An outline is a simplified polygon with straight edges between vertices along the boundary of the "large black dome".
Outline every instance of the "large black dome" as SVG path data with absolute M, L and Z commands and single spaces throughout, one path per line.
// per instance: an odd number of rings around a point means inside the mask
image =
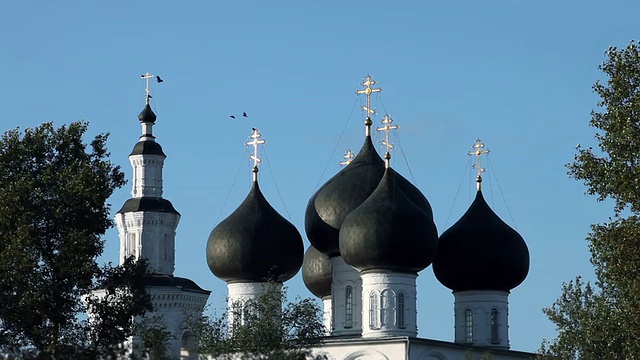
M 437 232 L 427 200 L 414 186 L 404 179 L 392 169 L 388 168 L 378 186 L 368 199 L 348 215 L 341 227 L 339 240 L 340 252 L 346 263 L 360 271 L 373 270 L 388 270 L 400 272 L 416 273 L 431 264 L 436 252 L 437 242 Z
M 210 269 L 217 277 L 228 282 L 255 282 L 272 281 L 283 282 L 293 277 L 298 271 L 302 263 L 304 250 L 301 236 L 297 229 L 277 212 L 266 200 L 260 190 L 257 181 L 254 181 L 250 192 L 240 206 L 228 217 L 215 227 L 208 238 L 207 247 L 207 261 Z
M 475 199 L 464 215 L 450 228 L 440 236 L 437 254 L 433 264 L 434 273 L 439 281 L 445 286 L 455 291 L 476 290 L 495 290 L 508 291 L 516 287 L 526 278 L 529 268 L 529 254 L 527 246 L 523 238 L 496 215 L 483 198 L 482 192 L 478 191 Z
M 305 253 L 302 268 L 302 272 L 303 280 L 307 288 L 317 297 L 321 299 L 331 295 L 331 291 L 333 276 L 333 268 L 328 257 L 320 252 L 312 246 L 310 246 Z
M 384 162 L 377 153 L 371 141 L 371 137 L 367 136 L 363 145 L 358 154 L 351 163 L 324 184 L 312 197 L 307 205 L 305 217 L 305 229 L 309 240 L 314 247 L 324 254 L 330 257 L 339 256 L 339 230 L 347 215 L 366 200 L 377 186 L 384 172 Z

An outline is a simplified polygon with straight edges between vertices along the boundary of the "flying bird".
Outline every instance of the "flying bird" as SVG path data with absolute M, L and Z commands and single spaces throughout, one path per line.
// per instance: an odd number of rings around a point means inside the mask
M 162 80 L 160 76 L 156 76 L 157 83 L 161 83 L 164 81 L 163 78 Z
M 247 113 L 245 112 L 244 111 L 242 116 L 244 117 L 248 117 Z
M 230 118 L 235 119 L 237 118 L 233 115 L 230 115 Z

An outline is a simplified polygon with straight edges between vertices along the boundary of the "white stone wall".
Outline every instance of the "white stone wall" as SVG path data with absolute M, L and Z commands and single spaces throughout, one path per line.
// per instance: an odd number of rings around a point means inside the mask
M 455 318 L 455 343 L 464 344 L 494 348 L 509 349 L 508 318 L 508 298 L 509 292 L 503 291 L 485 291 L 475 290 L 473 291 L 462 291 L 454 292 L 455 302 L 454 306 Z M 467 325 L 468 321 L 467 312 L 469 310 L 472 317 L 472 327 L 470 332 Z M 491 314 L 493 309 L 497 310 L 496 324 L 492 326 L 492 318 Z M 472 334 L 472 339 L 468 339 L 470 334 Z
M 132 255 L 137 259 L 142 258 L 146 258 L 149 262 L 152 272 L 158 274 L 173 275 L 175 267 L 175 244 L 176 230 L 180 219 L 180 215 L 172 213 L 150 212 L 130 212 L 116 214 L 115 218 L 119 233 L 120 239 L 120 264 L 122 264 L 125 258 Z
M 363 307 L 362 315 L 363 321 L 363 337 L 406 336 L 417 337 L 416 284 L 417 274 L 412 274 L 388 272 L 378 272 L 370 271 L 361 274 Z
M 144 197 L 162 197 L 163 191 L 163 175 L 162 173 L 165 156 L 161 155 L 141 154 L 139 155 L 133 155 L 129 157 L 130 162 L 134 173 L 131 196 L 135 198 Z
M 345 335 L 356 335 L 362 333 L 362 283 L 359 272 L 347 264 L 342 257 L 334 257 L 330 259 L 333 269 L 332 296 L 332 304 L 331 308 L 332 312 L 332 335 L 336 336 Z M 347 317 L 347 310 L 346 297 L 347 287 L 350 287 L 353 301 L 351 307 L 351 322 Z

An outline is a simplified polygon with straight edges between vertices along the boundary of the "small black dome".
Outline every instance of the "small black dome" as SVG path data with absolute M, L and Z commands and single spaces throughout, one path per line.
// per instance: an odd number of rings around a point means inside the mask
M 240 206 L 228 217 L 217 225 L 210 234 L 207 244 L 207 261 L 210 269 L 217 277 L 228 282 L 255 282 L 272 281 L 283 282 L 293 277 L 298 271 L 302 265 L 304 249 L 301 235 L 293 225 L 279 214 L 266 200 L 260 190 L 257 181 L 254 181 L 251 190 Z
M 158 212 L 171 213 L 179 215 L 179 212 L 175 210 L 175 209 L 170 201 L 166 199 L 154 197 L 142 197 L 138 198 L 131 198 L 126 201 L 122 207 L 117 213 L 122 213 L 143 211 Z
M 440 236 L 437 254 L 433 266 L 434 272 L 440 283 L 454 291 L 477 290 L 495 290 L 508 291 L 516 287 L 526 278 L 529 268 L 529 254 L 527 246 L 523 238 L 496 215 L 483 198 L 482 191 L 478 191 L 475 199 L 464 215 L 452 226 Z
M 203 289 L 199 286 L 193 281 L 189 279 L 167 275 L 154 274 L 150 274 L 143 277 L 143 282 L 145 286 L 152 287 L 166 287 L 171 288 L 176 287 L 182 289 L 183 291 L 207 294 L 211 292 Z
M 160 144 L 154 141 L 150 140 L 143 140 L 135 144 L 133 149 L 129 156 L 134 155 L 160 155 L 166 157 L 164 153 Z
M 348 215 L 341 227 L 339 240 L 340 252 L 346 263 L 360 271 L 373 270 L 386 270 L 410 273 L 416 273 L 430 265 L 436 253 L 437 243 L 437 232 L 428 203 L 419 191 L 405 179 L 400 180 L 401 176 L 392 169 L 388 168 L 378 186 L 368 199 Z
M 302 272 L 303 280 L 307 288 L 317 297 L 322 299 L 323 298 L 331 295 L 332 279 L 333 269 L 330 261 L 328 257 L 320 252 L 312 246 L 310 246 L 305 253 L 302 268 Z
M 324 254 L 330 257 L 339 256 L 339 230 L 347 215 L 365 201 L 378 185 L 384 172 L 384 162 L 377 153 L 371 141 L 371 137 L 367 136 L 361 149 L 353 161 L 324 184 L 310 199 L 306 209 L 305 218 L 305 229 L 309 240 L 314 247 Z
M 155 122 L 157 118 L 155 114 L 152 110 L 149 104 L 146 104 L 144 108 L 140 113 L 137 118 L 141 121 L 139 122 L 150 123 L 155 123 Z

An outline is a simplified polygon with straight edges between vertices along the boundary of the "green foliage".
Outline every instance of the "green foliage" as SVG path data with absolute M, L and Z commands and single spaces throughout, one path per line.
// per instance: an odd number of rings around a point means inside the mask
M 145 317 L 134 325 L 134 335 L 142 340 L 142 349 L 135 349 L 132 358 L 135 358 L 138 353 L 142 359 L 155 360 L 169 360 L 167 353 L 167 347 L 168 341 L 172 339 L 171 332 L 167 329 L 164 317 L 161 315 L 156 315 L 149 317 Z
M 104 246 L 101 236 L 113 225 L 106 201 L 115 189 L 124 185 L 124 177 L 120 169 L 109 162 L 106 147 L 107 134 L 97 135 L 88 146 L 82 140 L 88 125 L 84 122 L 76 122 L 56 129 L 51 122 L 22 132 L 18 129 L 6 131 L 0 139 L 0 352 L 28 358 L 66 359 L 73 358 L 96 358 L 98 352 L 116 348 L 116 343 L 130 332 L 130 319 L 124 319 L 132 313 L 139 313 L 150 306 L 146 293 L 141 292 L 134 279 L 145 272 L 146 264 L 129 261 L 122 267 L 100 267 L 96 261 Z M 96 330 L 90 330 L 89 321 L 78 316 L 88 309 L 98 313 Z M 104 288 L 107 297 L 101 300 L 92 295 L 92 290 Z M 106 299 L 118 300 L 108 304 Z
M 199 353 L 212 355 L 220 359 L 266 359 L 289 360 L 324 359 L 322 356 L 313 357 L 309 349 L 322 344 L 325 331 L 322 320 L 323 312 L 313 299 L 305 299 L 290 303 L 286 298 L 286 292 L 275 285 L 271 285 L 262 296 L 253 301 L 249 301 L 241 306 L 231 306 L 223 316 L 204 315 L 187 323 L 187 327 L 194 335 L 197 342 Z M 229 326 L 229 318 L 234 322 Z M 233 315 L 227 317 L 228 312 Z
M 597 280 L 595 284 L 585 283 L 579 278 L 563 285 L 562 296 L 550 307 L 543 310 L 558 329 L 559 333 L 556 339 L 544 342 L 540 350 L 541 358 L 548 359 L 640 359 L 640 296 L 640 203 L 640 51 L 633 40 L 625 49 L 610 48 L 606 53 L 607 59 L 599 68 L 609 77 L 606 85 L 596 81 L 593 90 L 602 98 L 598 104 L 602 111 L 592 111 L 591 125 L 599 130 L 596 134 L 599 150 L 579 148 L 573 163 L 568 165 L 570 175 L 576 179 L 584 182 L 590 195 L 597 195 L 599 202 L 610 198 L 614 203 L 613 215 L 607 223 L 593 225 L 587 239 Z

